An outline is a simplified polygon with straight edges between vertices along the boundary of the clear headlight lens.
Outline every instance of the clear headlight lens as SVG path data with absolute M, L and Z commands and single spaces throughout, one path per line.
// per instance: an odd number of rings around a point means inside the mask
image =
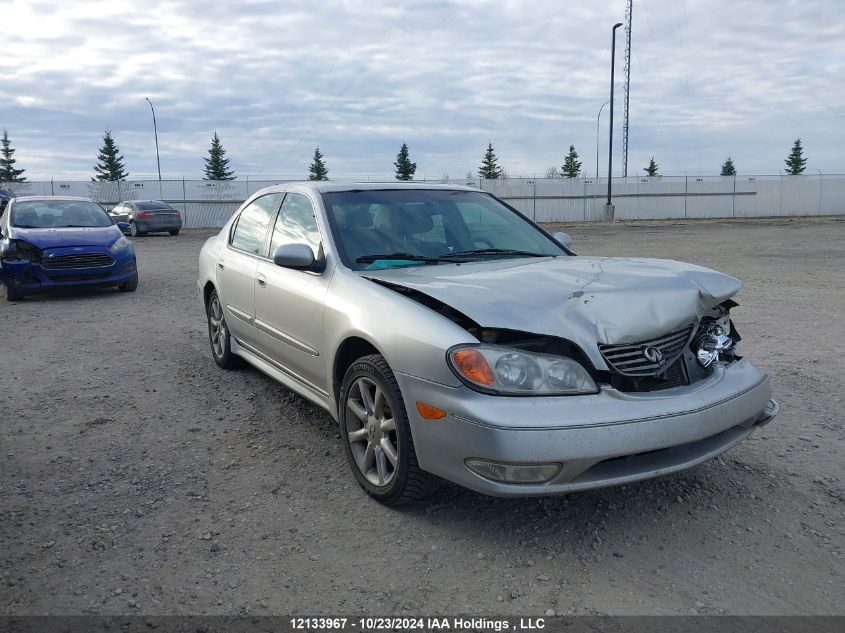
M 131 243 L 124 235 L 117 239 L 110 248 L 110 252 L 116 253 L 124 250 L 129 247 Z
M 449 364 L 458 377 L 467 384 L 484 392 L 506 395 L 569 395 L 598 393 L 598 387 L 584 367 L 576 361 L 570 358 L 545 354 L 531 353 L 511 348 L 492 345 L 475 345 L 454 348 L 448 353 Z

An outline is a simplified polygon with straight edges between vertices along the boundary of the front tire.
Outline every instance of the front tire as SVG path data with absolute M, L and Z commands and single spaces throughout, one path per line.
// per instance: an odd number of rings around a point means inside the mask
M 231 351 L 231 337 L 226 322 L 221 302 L 216 290 L 211 290 L 206 306 L 209 338 L 213 358 L 216 364 L 223 369 L 233 369 L 242 365 L 243 361 Z
M 140 231 L 139 231 L 137 226 L 135 222 L 133 221 L 129 223 L 130 228 L 129 229 L 130 236 L 134 237 L 138 237 L 143 235 L 144 234 Z
M 382 355 L 370 355 L 357 360 L 347 371 L 342 382 L 340 400 L 340 429 L 348 462 L 358 482 L 371 497 L 387 505 L 397 505 L 415 501 L 430 495 L 438 486 L 441 480 L 419 468 L 405 405 L 395 376 Z
M 139 277 L 137 273 L 131 278 L 126 282 L 118 286 L 119 292 L 134 292 L 137 290 L 139 283 Z
M 6 289 L 6 299 L 10 302 L 19 301 L 23 299 L 25 295 L 18 292 L 7 286 Z

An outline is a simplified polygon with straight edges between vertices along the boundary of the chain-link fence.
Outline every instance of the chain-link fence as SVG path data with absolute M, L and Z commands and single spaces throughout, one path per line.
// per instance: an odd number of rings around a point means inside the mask
M 720 177 L 670 176 L 613 178 L 612 195 L 616 219 L 661 219 L 824 215 L 845 214 L 845 174 L 819 174 L 802 176 L 752 176 Z M 125 200 L 148 199 L 163 200 L 181 209 L 186 228 L 220 227 L 249 196 L 263 188 L 286 181 L 241 179 L 229 181 L 183 180 L 136 180 L 116 182 L 51 180 L 19 183 L 0 183 L 0 187 L 11 189 L 17 195 L 63 195 L 89 197 L 108 207 Z M 487 180 L 469 178 L 431 181 L 472 186 L 492 193 L 538 222 L 590 221 L 604 218 L 603 208 L 606 201 L 607 178 L 515 178 Z

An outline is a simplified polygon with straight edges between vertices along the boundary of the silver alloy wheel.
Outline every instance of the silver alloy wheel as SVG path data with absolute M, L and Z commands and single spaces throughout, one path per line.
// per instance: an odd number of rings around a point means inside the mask
M 361 377 L 356 380 L 348 390 L 346 408 L 351 415 L 346 416 L 347 439 L 357 466 L 371 484 L 382 487 L 388 485 L 395 476 L 399 461 L 398 440 L 396 433 L 396 424 L 391 407 L 382 388 L 369 378 Z
M 225 319 L 218 296 L 214 296 L 209 307 L 209 328 L 213 352 L 218 359 L 223 357 L 225 350 L 226 338 L 228 335 Z

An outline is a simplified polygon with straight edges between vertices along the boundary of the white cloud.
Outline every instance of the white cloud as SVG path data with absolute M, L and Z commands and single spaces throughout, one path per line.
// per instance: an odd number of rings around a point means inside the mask
M 510 174 L 542 174 L 549 165 L 559 165 L 568 146 L 574 144 L 590 172 L 595 168 L 595 115 L 608 94 L 610 26 L 624 15 L 624 0 L 604 4 L 470 0 L 275 2 L 210 3 L 198 0 L 154 2 L 67 2 L 14 0 L 3 11 L 15 27 L 6 33 L 0 67 L 3 93 L 14 98 L 0 100 L 0 123 L 10 129 L 19 165 L 28 168 L 29 177 L 88 177 L 104 128 L 111 127 L 133 175 L 156 172 L 147 95 L 156 105 L 163 171 L 197 178 L 212 132 L 217 129 L 238 174 L 304 175 L 315 146 L 320 145 L 333 175 L 389 174 L 400 142 L 407 141 L 421 174 L 462 176 L 475 168 L 489 139 Z M 665 0 L 635 4 L 632 70 L 630 172 L 641 169 L 653 154 L 665 173 L 713 173 L 730 153 L 741 172 L 777 172 L 795 136 L 803 138 L 811 170 L 844 171 L 845 22 L 841 21 L 841 0 L 756 2 L 748 0 Z M 616 157 L 621 156 L 623 30 L 617 42 Z M 604 111 L 601 152 L 604 160 L 607 115 Z

